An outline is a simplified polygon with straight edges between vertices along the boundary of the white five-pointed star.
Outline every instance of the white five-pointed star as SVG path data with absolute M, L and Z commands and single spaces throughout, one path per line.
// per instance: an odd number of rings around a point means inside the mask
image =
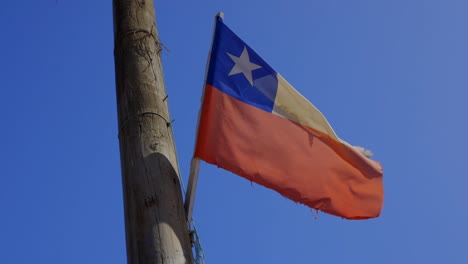
M 252 71 L 260 68 L 262 67 L 258 65 L 250 62 L 250 60 L 248 52 L 246 48 L 245 46 L 242 53 L 239 58 L 231 54 L 227 53 L 231 59 L 235 62 L 235 64 L 231 71 L 230 70 L 229 76 L 240 73 L 244 74 L 244 75 L 251 85 L 253 86 L 253 82 Z

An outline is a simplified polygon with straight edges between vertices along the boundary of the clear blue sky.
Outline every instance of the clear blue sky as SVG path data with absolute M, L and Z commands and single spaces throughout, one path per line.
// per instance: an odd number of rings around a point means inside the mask
M 181 170 L 186 181 L 193 149 L 196 123 L 215 12 L 224 11 L 226 23 L 273 67 L 324 113 L 338 134 L 348 142 L 370 148 L 384 167 L 385 201 L 381 218 L 364 221 L 348 221 L 321 213 L 316 220 L 308 208 L 290 201 L 271 191 L 210 165 L 202 165 L 194 214 L 208 263 L 468 263 L 468 194 L 467 143 L 468 53 L 468 2 L 463 0 L 325 1 L 310 0 L 294 1 L 265 0 L 213 1 L 156 1 L 160 39 L 169 50 L 163 53 L 163 65 Z M 118 140 L 113 53 L 112 1 L 79 0 L 20 1 L 3 1 L 0 8 L 1 39 L 0 76 L 1 83 L 0 110 L 2 116 L 0 134 L 0 263 L 126 263 L 122 192 Z

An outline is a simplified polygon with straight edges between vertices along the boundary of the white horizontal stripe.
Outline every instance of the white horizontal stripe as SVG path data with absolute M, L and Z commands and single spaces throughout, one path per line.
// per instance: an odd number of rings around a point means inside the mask
M 277 74 L 278 84 L 278 88 L 274 106 L 273 113 L 322 132 L 328 135 L 337 141 L 341 141 L 336 134 L 322 113 L 309 101 L 296 90 L 279 74 Z
M 290 120 L 317 130 L 326 134 L 337 141 L 349 147 L 353 148 L 364 156 L 368 158 L 372 157 L 372 152 L 364 148 L 356 146 L 353 146 L 338 137 L 331 126 L 328 122 L 325 117 L 315 106 L 296 90 L 279 74 L 277 74 L 278 84 L 278 88 L 273 109 L 273 114 L 281 116 Z M 371 166 L 375 166 L 372 162 Z

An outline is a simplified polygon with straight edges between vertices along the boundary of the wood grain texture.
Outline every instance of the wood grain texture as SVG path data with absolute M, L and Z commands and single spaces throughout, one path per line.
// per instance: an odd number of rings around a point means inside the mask
M 127 253 L 128 264 L 142 263 L 178 263 L 193 263 L 190 241 L 179 182 L 174 145 L 160 58 L 161 46 L 158 39 L 153 0 L 113 0 L 114 14 L 115 64 L 119 133 L 124 200 Z

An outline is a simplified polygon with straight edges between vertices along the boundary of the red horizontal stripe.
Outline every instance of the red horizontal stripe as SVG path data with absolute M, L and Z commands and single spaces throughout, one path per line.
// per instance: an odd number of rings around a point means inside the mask
M 284 196 L 313 208 L 335 215 L 350 219 L 362 219 L 376 217 L 380 214 L 383 201 L 382 171 L 379 163 L 371 161 L 371 166 L 361 154 L 320 132 L 244 103 L 210 86 L 206 85 L 199 127 L 195 156 L 264 186 L 275 190 Z

